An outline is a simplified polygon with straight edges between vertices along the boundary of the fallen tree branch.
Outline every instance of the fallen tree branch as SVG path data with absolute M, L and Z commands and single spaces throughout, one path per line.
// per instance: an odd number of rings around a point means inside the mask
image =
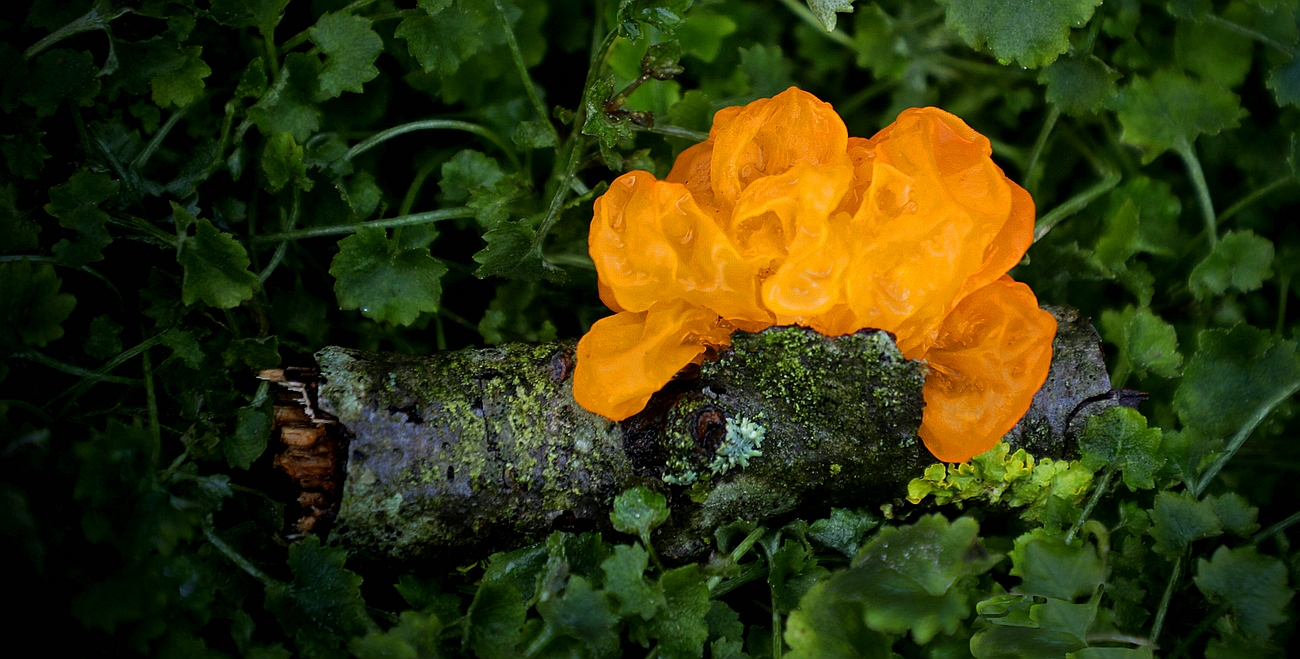
M 321 368 L 263 372 L 283 388 L 275 419 L 284 448 L 275 464 L 299 482 L 302 511 L 294 533 L 323 532 L 358 555 L 403 561 L 521 544 L 556 529 L 584 530 L 608 527 L 612 497 L 639 484 L 667 494 L 673 518 L 655 534 L 656 545 L 664 556 L 679 559 L 705 552 L 715 527 L 736 519 L 762 521 L 806 508 L 889 501 L 933 459 L 916 436 L 922 409 L 923 363 L 903 359 L 888 333 L 870 330 L 829 338 L 799 327 L 780 327 L 753 334 L 737 332 L 720 358 L 684 372 L 652 398 L 645 411 L 619 424 L 588 412 L 572 401 L 573 342 L 518 345 L 417 356 L 328 348 L 316 355 Z M 1073 310 L 1052 308 L 1059 324 L 1051 373 L 1026 415 L 1005 439 L 1038 455 L 1060 456 L 1088 417 L 1115 403 L 1103 395 L 1110 389 L 1096 331 Z

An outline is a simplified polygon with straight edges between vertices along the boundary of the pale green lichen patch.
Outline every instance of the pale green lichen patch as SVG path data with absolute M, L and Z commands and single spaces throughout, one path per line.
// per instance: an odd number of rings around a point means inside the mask
M 762 456 L 761 446 L 766 433 L 766 428 L 743 417 L 726 419 L 726 437 L 716 451 L 716 455 L 710 466 L 710 471 L 716 475 L 724 475 L 731 469 L 742 469 L 748 466 L 750 459 Z

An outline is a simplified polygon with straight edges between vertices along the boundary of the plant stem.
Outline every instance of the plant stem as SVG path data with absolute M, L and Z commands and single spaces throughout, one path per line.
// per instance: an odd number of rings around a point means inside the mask
M 1289 286 L 1291 282 L 1291 276 L 1287 275 L 1280 276 L 1279 289 L 1278 309 L 1274 332 L 1276 336 L 1281 337 L 1284 327 L 1287 305 L 1289 298 Z
M 209 521 L 203 525 L 203 531 L 206 539 L 222 554 L 233 563 L 268 588 L 278 586 L 283 584 L 258 568 L 231 547 L 217 536 Z
M 1272 398 L 1263 402 L 1248 421 L 1233 437 L 1225 448 L 1197 481 L 1196 485 L 1192 490 L 1192 494 L 1199 499 L 1208 486 L 1232 458 L 1262 421 L 1271 413 L 1274 408 L 1289 398 L 1300 389 L 1300 379 L 1289 384 L 1286 389 Z
M 275 45 L 273 31 L 269 32 L 265 31 L 260 31 L 263 43 L 263 47 L 267 60 L 267 65 L 271 80 L 276 80 L 280 74 L 280 69 L 277 49 Z
M 1256 534 L 1250 541 L 1250 546 L 1255 546 L 1271 537 L 1284 531 L 1288 528 L 1300 522 L 1300 512 L 1297 512 L 1262 531 Z
M 474 217 L 474 210 L 467 207 L 455 207 L 391 218 L 343 225 L 324 226 L 272 234 L 264 234 L 248 238 L 247 242 L 254 244 L 311 238 L 334 235 L 351 234 L 363 228 L 389 228 L 418 225 L 450 219 Z
M 268 264 L 259 275 L 259 284 L 264 284 L 277 267 L 281 263 L 291 241 L 287 239 L 281 241 Z M 295 186 L 292 193 L 291 211 L 283 223 L 284 232 L 291 232 L 296 225 L 300 214 L 301 200 L 301 190 Z
M 81 271 L 98 279 L 109 288 L 120 301 L 122 296 L 117 288 L 108 277 L 88 266 L 71 266 L 56 257 L 37 255 L 5 255 L 0 257 L 0 262 L 8 262 L 26 260 L 33 262 L 40 262 L 49 263 Z
M 1208 12 L 1202 20 L 1209 23 L 1213 24 L 1240 35 L 1254 40 L 1273 48 L 1286 55 L 1294 57 L 1295 53 L 1293 48 L 1263 33 L 1220 16 Z
M 1149 637 L 1151 643 L 1154 647 L 1158 640 L 1177 584 L 1181 577 L 1184 559 L 1180 557 L 1175 560 L 1168 584 L 1165 590 L 1158 608 Z
M 166 123 L 158 130 L 145 147 L 129 165 L 130 170 L 137 171 L 144 167 L 160 146 L 163 140 L 186 113 L 196 103 L 192 103 L 174 111 L 169 117 Z
M 553 138 L 556 148 L 560 147 L 561 142 L 559 133 L 550 119 L 550 115 L 542 101 L 534 83 L 528 71 L 514 33 L 507 20 L 505 9 L 500 0 L 493 0 L 514 63 L 524 85 L 525 91 L 539 118 L 546 126 Z
M 1032 191 L 1036 187 L 1037 179 L 1034 173 L 1037 164 L 1048 140 L 1059 119 L 1061 112 L 1059 106 L 1053 105 L 1049 111 L 1044 123 L 1031 150 L 1025 169 L 1023 181 L 1026 188 Z
M 87 376 L 83 376 L 79 382 L 55 397 L 54 401 L 65 396 L 70 396 L 65 408 L 73 402 L 78 397 L 96 383 L 102 381 L 113 382 L 116 377 L 106 375 L 130 359 L 142 353 L 146 350 L 162 342 L 161 335 L 156 335 L 121 353 Z M 130 384 L 141 384 L 131 379 Z
M 1115 466 L 1111 464 L 1106 467 L 1099 482 L 1095 485 L 1095 490 L 1076 521 L 1068 531 L 1065 537 L 1065 543 L 1068 544 L 1072 542 L 1099 502 L 1101 498 L 1108 489 L 1116 470 Z
M 1216 221 L 1216 226 L 1220 225 L 1259 199 L 1295 180 L 1292 176 L 1288 175 L 1280 178 L 1260 188 L 1249 193 L 1244 197 L 1233 204 L 1219 215 Z
M 57 29 L 25 50 L 23 54 L 24 60 L 29 60 L 56 43 L 70 37 L 88 31 L 105 30 L 109 22 L 132 10 L 125 7 L 114 9 L 110 12 L 101 14 L 99 10 L 111 8 L 108 3 L 96 3 L 88 12 L 77 19 Z
M 709 134 L 704 132 L 683 128 L 677 126 L 656 124 L 648 127 L 632 124 L 632 128 L 634 131 L 658 134 L 687 139 L 697 142 L 702 142 L 709 139 Z
M 149 351 L 147 349 L 141 352 L 141 365 L 143 373 L 150 433 L 150 443 L 148 459 L 149 473 L 157 471 L 161 450 L 161 432 L 158 407 L 153 372 L 153 367 Z
M 520 164 L 516 155 L 496 133 L 482 126 L 458 120 L 430 119 L 400 125 L 379 132 L 363 140 L 349 149 L 340 159 L 339 163 L 345 163 L 383 142 L 401 135 L 415 131 L 445 129 L 469 132 L 484 138 L 502 150 L 510 160 L 513 166 L 518 169 Z
M 1206 179 L 1193 145 L 1182 135 L 1174 148 L 1184 161 L 1193 184 L 1197 192 L 1199 205 L 1201 209 L 1209 243 L 1212 249 L 1217 242 L 1217 233 L 1216 216 L 1213 208 L 1213 204 Z
M 815 31 L 826 36 L 837 43 L 850 48 L 854 48 L 854 42 L 848 34 L 838 29 L 828 31 L 818 18 L 803 4 L 795 0 L 781 0 L 782 4 L 803 21 L 815 29 Z M 778 655 L 775 659 L 780 659 Z
M 1112 170 L 1107 172 L 1103 180 L 1067 200 L 1039 219 L 1034 227 L 1034 243 L 1038 242 L 1062 221 L 1081 210 L 1098 197 L 1115 187 L 1122 178 L 1118 172 Z
M 34 362 L 69 374 L 96 381 L 135 386 L 142 385 L 142 380 L 110 375 L 69 364 L 52 358 L 34 350 L 30 349 L 12 354 L 12 356 Z
M 431 158 L 429 162 L 422 167 L 417 173 L 413 179 L 398 209 L 398 215 L 403 216 L 408 215 L 418 196 L 424 182 L 431 174 L 433 170 L 443 163 L 443 160 L 436 158 Z

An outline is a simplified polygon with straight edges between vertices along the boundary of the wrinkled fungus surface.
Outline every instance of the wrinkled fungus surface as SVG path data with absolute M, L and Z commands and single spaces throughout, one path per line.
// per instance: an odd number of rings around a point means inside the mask
M 599 274 L 601 298 L 616 314 L 596 322 L 579 343 L 573 395 L 584 408 L 617 421 L 641 411 L 651 396 L 686 365 L 700 362 L 710 348 L 725 347 L 733 331 L 797 324 L 834 336 L 872 327 L 893 332 L 905 357 L 926 361 L 930 368 L 923 390 L 926 406 L 919 434 L 933 455 L 945 461 L 964 461 L 990 448 L 1025 412 L 1048 372 L 1056 320 L 1040 309 L 1030 288 L 1005 276 L 1032 243 L 1034 201 L 992 162 L 989 141 L 955 116 L 937 108 L 908 109 L 871 139 L 852 138 L 830 105 L 795 87 L 773 97 L 718 111 L 708 140 L 683 151 L 665 181 L 641 170 L 622 174 L 595 203 L 588 247 Z

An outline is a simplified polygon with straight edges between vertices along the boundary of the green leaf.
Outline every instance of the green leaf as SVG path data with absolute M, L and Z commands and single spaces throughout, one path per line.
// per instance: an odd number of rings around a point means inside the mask
M 272 136 L 266 141 L 261 162 L 266 179 L 266 189 L 271 192 L 277 192 L 292 183 L 294 187 L 308 192 L 313 186 L 313 182 L 308 175 L 306 166 L 303 160 L 303 149 L 290 133 L 281 133 Z
M 99 315 L 94 318 L 90 324 L 89 335 L 83 345 L 86 354 L 97 359 L 106 359 L 118 355 L 122 350 L 120 335 L 123 327 L 110 319 L 108 315 Z
M 1216 536 L 1222 534 L 1222 526 L 1212 504 L 1206 501 L 1199 501 L 1187 491 L 1177 494 L 1163 491 L 1158 493 L 1150 512 L 1152 523 L 1150 532 L 1156 543 L 1153 550 L 1171 559 L 1178 557 L 1195 540 Z
M 206 357 L 193 333 L 174 327 L 160 334 L 159 337 L 163 344 L 172 350 L 174 356 L 179 358 L 192 368 L 197 369 L 201 367 Z
M 330 272 L 336 279 L 335 289 L 341 309 L 360 309 L 363 315 L 376 321 L 404 325 L 412 324 L 421 312 L 438 311 L 441 297 L 441 278 L 447 271 L 446 267 L 431 256 L 428 249 L 403 248 L 398 242 L 388 238 L 384 229 L 363 226 L 353 235 L 338 242 L 340 250 L 331 264 Z
M 477 277 L 499 276 L 524 280 L 538 278 L 553 280 L 562 279 L 563 273 L 554 266 L 543 261 L 539 246 L 535 245 L 536 233 L 527 219 L 516 222 L 501 221 L 482 235 L 487 245 L 473 256 L 473 260 L 481 265 L 474 271 Z
M 47 133 L 36 128 L 35 122 L 23 121 L 15 121 L 11 126 L 20 130 L 15 134 L 0 136 L 0 150 L 3 154 L 5 165 L 14 176 L 33 180 L 38 179 L 44 168 L 44 162 L 51 156 L 41 140 Z M 3 233 L 0 233 L 0 245 L 9 245 L 3 239 Z
M 1259 554 L 1255 547 L 1229 548 L 1221 545 L 1209 560 L 1201 559 L 1197 560 L 1197 575 L 1194 580 L 1198 588 L 1210 599 L 1227 603 L 1238 626 L 1249 635 L 1258 638 L 1268 638 L 1271 628 L 1288 620 L 1284 609 L 1294 595 L 1294 591 L 1287 587 L 1288 576 L 1286 566 L 1276 558 Z
M 326 57 L 319 83 L 322 98 L 335 98 L 345 91 L 363 93 L 363 84 L 378 76 L 379 72 L 374 63 L 383 49 L 383 41 L 371 28 L 370 19 L 346 14 L 328 13 L 321 17 L 309 31 L 310 38 L 321 50 Z
M 66 100 L 84 107 L 92 106 L 94 98 L 100 91 L 99 69 L 95 66 L 93 56 L 87 51 L 78 52 L 67 49 L 54 49 L 41 55 L 32 63 L 28 89 L 22 96 L 22 101 L 35 109 L 38 118 L 53 115 L 60 103 Z
M 467 636 L 470 646 L 476 655 L 485 659 L 511 659 L 516 656 L 515 647 L 520 641 L 522 628 L 527 617 L 527 609 L 517 588 L 509 583 L 490 581 L 485 578 L 484 582 L 479 588 L 467 615 L 468 627 Z
M 439 185 L 442 197 L 449 202 L 463 202 L 469 199 L 471 191 L 481 188 L 490 189 L 504 174 L 496 160 L 478 151 L 466 149 L 459 152 L 441 166 L 441 179 Z
M 320 127 L 322 114 L 316 103 L 319 87 L 318 82 L 322 69 L 321 61 L 313 56 L 295 52 L 287 55 L 278 77 L 257 104 L 248 109 L 248 117 L 265 137 L 283 133 L 290 133 L 298 143 L 305 143 Z
M 1130 199 L 1125 199 L 1118 209 L 1107 214 L 1103 230 L 1094 248 L 1094 253 L 1098 261 L 1107 268 L 1113 271 L 1121 270 L 1130 257 L 1138 251 L 1137 240 L 1140 221 L 1139 207 Z
M 702 656 L 703 646 L 710 633 L 705 618 L 710 609 L 709 590 L 699 565 L 689 564 L 684 566 L 666 571 L 660 578 L 659 583 L 665 598 L 665 605 L 649 624 L 649 637 L 658 639 L 659 655 L 665 659 L 697 659 Z
M 812 585 L 825 579 L 829 571 L 819 566 L 807 543 L 791 539 L 785 541 L 777 551 L 773 552 L 769 558 L 768 582 L 772 595 L 773 603 L 779 613 L 787 614 L 797 608 L 800 600 Z
M 836 28 L 837 20 L 837 12 L 848 13 L 853 13 L 853 0 L 807 0 L 807 4 L 827 32 L 832 32 Z
M 209 306 L 225 309 L 237 307 L 252 296 L 258 284 L 257 276 L 248 270 L 250 261 L 245 248 L 228 233 L 221 232 L 207 219 L 195 220 L 185 209 L 172 202 L 173 212 L 179 226 L 193 225 L 196 231 L 190 236 L 187 231 L 179 237 L 177 260 L 183 267 L 182 301 L 186 306 L 200 301 Z
M 618 171 L 623 167 L 622 158 L 615 150 L 619 142 L 630 139 L 633 133 L 630 122 L 626 116 L 609 114 L 604 111 L 605 103 L 615 94 L 613 78 L 595 83 L 585 99 L 586 118 L 581 130 L 583 134 L 596 138 L 606 165 L 611 169 Z
M 1276 67 L 1270 72 L 1266 81 L 1266 86 L 1273 91 L 1278 105 L 1283 106 L 1287 105 L 1300 106 L 1300 56 L 1295 56 L 1287 63 Z
M 1050 598 L 1040 603 L 1033 603 L 1033 596 L 998 596 L 980 603 L 981 620 L 994 623 L 972 636 L 970 643 L 970 653 L 978 659 L 1055 659 L 1087 647 L 1086 634 L 1097 614 L 1097 597 L 1091 603 L 1075 604 Z M 993 603 L 997 612 L 1010 608 L 1016 615 L 1002 617 L 986 615 Z
M 294 638 L 301 653 L 320 653 L 334 649 L 351 637 L 372 631 L 376 628 L 367 613 L 360 589 L 362 577 L 344 567 L 348 552 L 341 548 L 323 546 L 316 535 L 309 536 L 289 547 L 288 565 L 294 577 L 290 583 L 279 583 L 266 587 L 266 608 L 275 614 L 285 632 Z
M 555 134 L 551 129 L 548 122 L 541 120 L 525 121 L 519 123 L 512 135 L 512 142 L 521 149 L 528 150 L 552 147 L 556 146 Z
M 1214 247 L 1211 253 L 1194 268 L 1189 278 L 1189 287 L 1197 299 L 1203 299 L 1208 295 L 1221 295 L 1230 289 L 1247 292 L 1259 289 L 1264 281 L 1272 277 L 1273 271 L 1274 247 L 1272 242 L 1247 230 L 1240 232 L 1228 232 Z
M 666 498 L 662 495 L 643 487 L 635 487 L 624 492 L 616 497 L 610 517 L 615 529 L 620 532 L 636 535 L 648 546 L 651 531 L 663 524 L 669 517 Z
M 1018 5 L 990 0 L 940 0 L 940 4 L 946 9 L 946 24 L 975 49 L 987 46 L 1001 63 L 1006 64 L 1014 60 L 1023 66 L 1033 68 L 1050 64 L 1069 49 L 1069 28 L 1082 26 L 1088 22 L 1101 0 L 1051 0 L 1035 4 L 1031 12 Z
M 1136 309 L 1130 305 L 1120 312 L 1109 310 L 1103 311 L 1100 323 L 1104 338 L 1120 348 L 1119 359 L 1140 376 L 1145 377 L 1148 371 L 1165 378 L 1176 377 L 1183 360 L 1178 348 L 1177 336 L 1174 327 L 1146 308 Z
M 829 517 L 814 522 L 809 528 L 808 535 L 822 544 L 838 551 L 851 558 L 856 555 L 861 542 L 870 531 L 880 524 L 879 518 L 865 508 L 857 510 L 833 507 Z
M 708 133 L 711 126 L 713 113 L 712 102 L 706 94 L 697 90 L 690 90 L 685 93 L 680 100 L 672 105 L 668 111 L 669 121 L 672 125 Z M 674 146 L 675 153 L 692 145 L 695 141 L 676 138 L 669 138 L 670 143 Z
M 26 344 L 41 347 L 63 336 L 64 332 L 61 324 L 70 314 L 76 303 L 76 297 L 60 291 L 61 281 L 55 274 L 53 266 L 47 263 L 33 264 L 25 259 L 0 263 L 0 350 L 13 351 Z
M 535 608 L 555 634 L 569 637 L 582 643 L 598 656 L 611 653 L 618 648 L 618 634 L 615 627 L 620 618 L 611 610 L 607 594 L 592 589 L 585 577 L 575 575 L 569 579 L 562 596 L 544 598 L 537 603 Z
M 869 628 L 864 621 L 863 606 L 860 601 L 844 597 L 832 587 L 831 582 L 822 582 L 813 586 L 802 599 L 799 609 L 791 613 L 787 619 L 784 639 L 791 649 L 787 659 L 889 659 L 895 656 L 891 651 L 891 638 Z
M 1243 538 L 1249 537 L 1260 529 L 1257 521 L 1258 509 L 1252 506 L 1240 495 L 1234 492 L 1229 492 L 1219 496 L 1209 496 L 1205 498 L 1214 509 L 1215 513 L 1219 518 L 1225 530 Z
M 649 559 L 648 553 L 638 545 L 619 545 L 614 547 L 614 554 L 600 564 L 605 576 L 604 588 L 618 603 L 618 614 L 624 617 L 638 615 L 647 620 L 654 616 L 664 605 L 664 594 L 662 586 L 658 583 L 646 581 L 645 574 Z
M 269 383 L 263 383 L 250 405 L 240 408 L 237 413 L 237 421 L 234 434 L 220 443 L 223 453 L 230 467 L 246 470 L 265 452 L 272 431 L 273 419 L 272 399 L 269 393 Z
M 1210 80 L 1196 80 L 1176 71 L 1160 70 L 1149 78 L 1137 76 L 1119 95 L 1117 100 L 1119 120 L 1123 130 L 1121 140 L 1139 148 L 1143 153 L 1143 163 L 1148 163 L 1167 150 L 1187 149 L 1202 134 L 1214 135 L 1227 128 L 1234 128 L 1247 113 L 1240 106 L 1240 98 L 1220 84 Z
M 695 0 L 620 0 L 616 22 L 620 36 L 635 42 L 640 39 L 646 26 L 654 27 L 666 36 L 671 36 L 685 19 L 685 14 Z
M 1122 406 L 1117 406 L 1106 410 L 1102 415 L 1090 417 L 1080 443 L 1083 466 L 1095 472 L 1110 465 L 1122 473 L 1124 482 L 1131 491 L 1154 488 L 1153 474 L 1164 464 L 1164 457 L 1160 451 L 1162 435 L 1160 428 L 1148 428 L 1146 419 L 1137 410 Z
M 1092 54 L 1062 57 L 1043 69 L 1037 80 L 1046 87 L 1045 98 L 1060 108 L 1062 112 L 1075 117 L 1097 113 L 1117 95 L 1116 81 L 1122 76 Z
M 50 189 L 50 203 L 45 206 L 45 211 L 60 220 L 60 225 L 78 232 L 81 236 L 76 241 L 60 240 L 52 249 L 61 261 L 73 267 L 103 260 L 102 249 L 110 244 L 113 240 L 105 228 L 109 215 L 98 207 L 102 203 L 118 196 L 119 182 L 112 179 L 107 175 L 80 170 L 73 174 L 68 182 Z
M 968 614 L 973 577 L 988 570 L 1001 557 L 989 553 L 978 540 L 978 522 L 965 516 L 951 523 L 940 515 L 928 515 L 910 527 L 884 527 L 869 541 L 852 563 L 853 569 L 836 573 L 828 579 L 825 594 L 837 598 L 862 601 L 865 606 L 865 623 L 873 630 L 885 633 L 900 633 L 910 630 L 915 641 L 923 645 L 940 632 L 954 633 Z
M 1062 537 L 1039 528 L 1018 537 L 1010 554 L 1012 561 L 1011 575 L 1021 577 L 1022 583 L 1015 590 L 1021 593 L 1071 601 L 1079 597 L 1092 596 L 1107 576 L 1107 569 L 1098 555 L 1095 544 L 1077 541 L 1068 545 Z
M 684 23 L 678 29 L 676 34 L 684 53 L 693 55 L 706 63 L 712 63 L 718 55 L 724 38 L 738 30 L 736 22 L 726 15 L 711 13 L 705 10 L 691 11 Z
M 393 35 L 407 41 L 409 53 L 420 65 L 425 72 L 431 72 L 444 77 L 455 73 L 466 60 L 498 41 L 488 36 L 500 34 L 500 25 L 490 4 L 468 0 L 422 0 L 419 4 L 421 10 L 404 18 Z
M 1205 80 L 1213 81 L 1225 87 L 1236 87 L 1244 81 L 1250 69 L 1254 44 L 1250 39 L 1211 23 L 1190 21 L 1178 21 L 1174 39 L 1175 59 L 1178 64 Z
M 759 43 L 747 48 L 740 48 L 740 69 L 748 81 L 750 96 L 757 97 L 771 97 L 785 90 L 793 84 L 792 79 L 793 65 L 784 55 L 780 46 L 774 45 L 769 46 Z
M 241 75 L 234 93 L 234 98 L 259 98 L 266 92 L 269 81 L 267 76 L 265 63 L 260 56 L 252 59 Z
M 1122 262 L 1135 253 L 1145 253 L 1169 256 L 1177 254 L 1180 241 L 1178 221 L 1182 208 L 1179 198 L 1173 194 L 1169 183 L 1144 176 L 1132 176 L 1108 194 L 1104 235 L 1129 233 L 1128 239 L 1117 241 L 1122 251 L 1115 255 Z M 1136 232 L 1128 233 L 1127 223 L 1136 223 Z M 1136 207 L 1136 217 L 1132 216 L 1133 211 L 1127 208 L 1130 204 Z M 1102 239 L 1098 240 L 1098 251 L 1102 249 Z M 1112 267 L 1117 267 L 1112 259 L 1107 259 Z
M 255 27 L 264 32 L 271 32 L 281 19 L 283 12 L 290 0 L 212 0 L 210 14 L 213 19 L 224 25 L 237 28 L 248 27 Z
M 1174 396 L 1174 407 L 1182 423 L 1210 438 L 1227 438 L 1242 428 L 1260 408 L 1291 390 L 1300 382 L 1300 359 L 1296 354 L 1296 344 L 1292 341 L 1275 341 L 1268 332 L 1242 324 L 1229 329 L 1203 330 L 1198 336 L 1198 350 L 1187 363 L 1182 381 Z
M 204 80 L 213 72 L 200 57 L 203 49 L 199 45 L 180 49 L 184 60 L 178 66 L 164 73 L 160 73 L 151 77 L 152 97 L 153 102 L 163 109 L 173 105 L 179 108 L 185 107 L 201 96 L 205 88 Z
M 398 624 L 384 632 L 373 631 L 366 636 L 352 639 L 349 643 L 349 650 L 359 659 L 387 659 L 395 657 L 409 657 L 413 659 L 421 657 L 437 657 L 443 655 L 439 640 L 444 624 L 435 614 L 412 611 L 406 611 L 401 614 Z

